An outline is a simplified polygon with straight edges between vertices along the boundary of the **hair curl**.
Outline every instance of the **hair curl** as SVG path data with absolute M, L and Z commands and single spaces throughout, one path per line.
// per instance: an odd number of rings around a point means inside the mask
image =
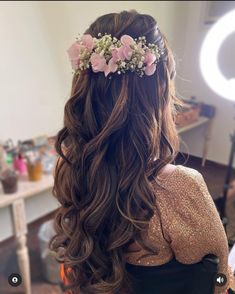
M 52 249 L 60 254 L 59 260 L 64 264 L 65 274 L 71 288 L 70 293 L 101 293 L 123 293 L 130 286 L 125 266 L 124 255 L 129 245 L 133 242 L 137 242 L 151 254 L 157 254 L 143 238 L 141 232 L 145 231 L 154 212 L 155 193 L 151 183 L 161 168 L 174 160 L 178 146 L 178 139 L 174 122 L 174 106 L 175 102 L 173 77 L 175 73 L 175 66 L 173 56 L 165 38 L 158 28 L 155 20 L 149 15 L 140 14 L 135 11 L 124 11 L 120 13 L 112 13 L 99 17 L 89 28 L 86 32 L 97 38 L 99 33 L 107 33 L 119 39 L 124 33 L 136 38 L 144 35 L 148 42 L 166 48 L 165 57 L 157 65 L 157 69 L 153 75 L 140 77 L 134 73 L 126 73 L 122 75 L 113 74 L 111 79 L 104 77 L 103 73 L 94 73 L 89 69 L 73 77 L 71 98 L 66 103 L 64 113 L 64 127 L 57 133 L 55 147 L 60 157 L 55 169 L 53 193 L 61 205 L 55 218 L 56 234 L 51 243 Z

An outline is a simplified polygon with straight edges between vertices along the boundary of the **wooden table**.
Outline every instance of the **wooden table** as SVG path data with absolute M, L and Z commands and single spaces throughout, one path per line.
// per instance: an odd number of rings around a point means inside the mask
M 53 175 L 44 175 L 41 181 L 35 182 L 31 182 L 26 179 L 19 181 L 18 191 L 13 194 L 4 194 L 0 190 L 0 223 L 1 227 L 0 232 L 0 241 L 1 241 L 13 235 L 16 237 L 17 247 L 17 255 L 18 263 L 22 279 L 26 294 L 31 294 L 31 287 L 30 272 L 28 248 L 26 244 L 27 224 L 55 210 L 59 207 L 59 203 L 57 201 L 52 195 L 51 191 L 53 184 Z
M 202 166 L 204 166 L 207 158 L 209 147 L 209 142 L 211 138 L 212 127 L 213 123 L 213 118 L 203 117 L 205 116 L 200 116 L 198 120 L 184 127 L 179 128 L 178 130 L 178 134 L 181 134 L 189 131 L 203 125 L 206 127 L 206 134 L 204 138 L 204 141 L 202 155 Z

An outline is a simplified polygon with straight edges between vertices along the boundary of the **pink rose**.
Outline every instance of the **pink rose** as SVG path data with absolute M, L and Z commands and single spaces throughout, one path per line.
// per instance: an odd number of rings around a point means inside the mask
M 133 52 L 133 49 L 130 48 L 130 45 L 134 43 L 134 41 L 132 37 L 128 35 L 123 35 L 120 40 L 123 46 L 122 45 L 119 49 L 118 47 L 118 53 L 119 59 L 123 61 L 124 59 L 130 60 Z
M 116 48 L 115 48 L 111 51 L 112 55 L 112 59 L 116 61 L 118 61 L 120 59 L 119 56 L 119 50 Z
M 82 36 L 81 40 L 83 45 L 90 51 L 92 50 L 94 46 L 94 42 L 92 36 L 90 34 L 86 34 Z
M 145 70 L 145 74 L 149 76 L 153 74 L 155 72 L 156 68 L 156 64 L 152 63 L 154 64 L 152 64 L 148 66 L 146 66 Z
M 105 71 L 106 67 L 107 66 L 106 61 L 104 57 L 97 53 L 92 53 L 91 57 L 90 59 L 93 71 L 96 72 Z
M 107 76 L 110 72 L 110 70 L 107 64 L 106 65 L 104 69 L 104 74 L 106 78 Z
M 120 40 L 123 45 L 125 46 L 129 46 L 134 43 L 134 41 L 132 37 L 128 35 L 123 35 Z
M 147 65 L 148 66 L 152 65 L 155 61 L 156 59 L 156 58 L 155 54 L 152 53 L 148 51 L 148 52 L 145 53 L 144 58 L 145 58 L 144 61 Z
M 118 67 L 116 63 L 116 60 L 113 58 L 112 57 L 109 61 L 109 62 L 107 66 L 104 71 L 106 77 L 111 71 L 113 73 L 117 71 Z
M 67 51 L 69 55 L 69 57 L 71 60 L 78 59 L 79 57 L 80 52 L 81 48 L 81 47 L 85 47 L 78 42 L 74 42 L 76 43 L 73 43 Z
M 120 60 L 119 56 L 119 52 L 117 48 L 114 48 L 111 53 L 112 53 L 112 57 L 109 61 L 107 66 L 106 67 L 104 71 L 106 77 L 110 72 L 114 72 L 116 71 L 118 67 L 116 63 L 119 59 Z
M 123 61 L 123 60 L 128 59 L 126 60 L 130 60 L 132 55 L 133 51 L 129 46 L 123 46 L 119 48 L 118 49 L 118 53 L 119 59 Z
M 80 60 L 78 59 L 76 60 L 71 60 L 72 69 L 75 70 L 77 70 L 79 68 Z
M 74 70 L 78 69 L 80 61 L 80 55 L 81 49 L 82 49 L 86 48 L 78 42 L 74 42 L 76 43 L 73 43 L 67 51 L 68 54 L 72 65 L 72 67 Z
M 110 62 L 108 64 L 110 71 L 111 72 L 115 72 L 116 71 L 118 67 L 116 63 L 116 60 L 112 58 L 108 61 Z

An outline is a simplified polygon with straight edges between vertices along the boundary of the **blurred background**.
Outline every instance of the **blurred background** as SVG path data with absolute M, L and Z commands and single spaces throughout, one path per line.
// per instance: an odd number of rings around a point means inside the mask
M 204 176 L 211 194 L 221 214 L 228 219 L 226 227 L 228 239 L 235 240 L 235 174 L 234 170 L 235 162 L 232 162 L 232 136 L 235 126 L 235 101 L 225 99 L 208 86 L 202 75 L 199 63 L 201 47 L 208 32 L 220 18 L 230 11 L 235 10 L 235 1 L 73 1 L 0 1 L 0 87 L 1 91 L 0 102 L 0 257 L 0 294 L 17 293 L 61 293 L 58 276 L 59 270 L 55 263 L 52 253 L 48 251 L 47 244 L 53 232 L 51 221 L 58 205 L 51 193 L 53 182 L 53 169 L 57 156 L 53 147 L 54 137 L 63 124 L 63 107 L 69 97 L 72 77 L 72 72 L 66 51 L 78 35 L 83 33 L 90 24 L 99 16 L 107 13 L 135 9 L 139 12 L 152 15 L 157 21 L 161 30 L 166 36 L 174 52 L 177 66 L 176 86 L 177 96 L 186 102 L 181 109 L 176 121 L 181 141 L 180 153 L 176 160 L 176 164 L 184 164 L 200 171 Z M 227 79 L 235 78 L 235 23 L 234 32 L 229 35 L 221 46 L 218 56 L 219 69 Z M 20 273 L 24 282 L 18 287 L 9 286 L 8 277 L 13 273 Z

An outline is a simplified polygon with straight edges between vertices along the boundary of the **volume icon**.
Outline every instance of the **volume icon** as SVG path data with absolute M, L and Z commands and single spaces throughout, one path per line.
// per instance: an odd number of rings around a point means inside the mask
M 227 280 L 226 276 L 224 274 L 220 273 L 218 273 L 215 278 L 215 282 L 216 286 L 224 286 L 226 284 Z

